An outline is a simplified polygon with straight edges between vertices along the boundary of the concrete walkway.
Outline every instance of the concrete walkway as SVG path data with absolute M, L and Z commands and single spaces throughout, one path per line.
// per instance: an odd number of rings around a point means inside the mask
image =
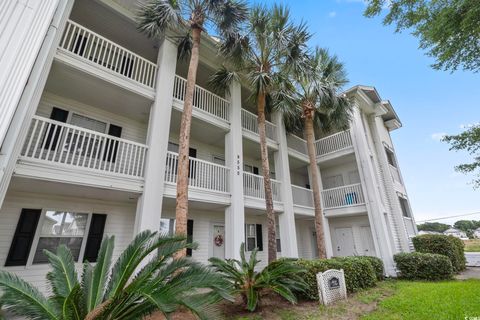
M 467 266 L 470 267 L 480 267 L 480 252 L 466 252 L 465 255 L 467 262 Z
M 472 279 L 480 279 L 480 267 L 467 267 L 467 269 L 459 274 L 455 276 L 455 279 L 461 280 Z

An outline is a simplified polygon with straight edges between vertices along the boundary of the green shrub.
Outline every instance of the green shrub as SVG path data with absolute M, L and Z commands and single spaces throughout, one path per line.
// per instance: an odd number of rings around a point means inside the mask
M 304 298 L 312 300 L 318 300 L 318 292 L 316 276 L 317 272 L 323 272 L 329 269 L 343 269 L 345 273 L 345 280 L 348 293 L 349 292 L 354 292 L 364 288 L 371 287 L 375 285 L 377 278 L 373 267 L 369 260 L 365 259 L 362 257 L 346 257 L 342 258 L 323 259 L 311 260 L 298 259 L 296 263 L 307 270 L 304 279 L 307 284 L 307 288 L 302 295 Z
M 440 280 L 451 279 L 454 273 L 454 272 L 450 259 L 444 255 L 427 253 L 413 252 L 415 253 L 402 253 L 394 255 L 394 260 L 400 272 L 400 277 L 405 279 L 414 280 L 433 280 L 431 281 Z
M 383 262 L 380 258 L 372 256 L 362 256 L 358 258 L 365 259 L 370 262 L 375 272 L 377 280 L 381 282 L 384 278 L 384 267 Z
M 416 252 L 439 254 L 447 256 L 450 260 L 455 273 L 466 269 L 466 261 L 464 251 L 464 245 L 463 241 L 459 239 L 452 236 L 438 235 L 422 235 L 413 238 L 413 242 Z

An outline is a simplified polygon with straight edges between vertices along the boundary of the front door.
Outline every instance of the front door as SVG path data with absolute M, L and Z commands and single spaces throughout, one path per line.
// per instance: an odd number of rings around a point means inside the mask
M 225 234 L 224 225 L 213 225 L 213 235 L 212 239 L 213 247 L 213 256 L 217 258 L 224 259 L 225 257 Z
M 376 256 L 372 234 L 370 226 L 362 226 L 360 230 L 361 233 L 362 245 L 363 252 L 362 255 L 372 256 Z
M 336 228 L 335 231 L 336 245 L 336 249 L 335 256 L 351 256 L 355 255 L 355 247 L 353 235 L 352 228 Z

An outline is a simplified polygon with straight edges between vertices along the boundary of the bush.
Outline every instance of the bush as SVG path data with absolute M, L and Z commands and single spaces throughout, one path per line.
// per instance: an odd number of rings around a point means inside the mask
M 364 259 L 370 262 L 375 272 L 377 280 L 381 282 L 384 278 L 384 267 L 383 262 L 380 258 L 372 256 L 362 256 L 358 258 Z
M 307 270 L 304 279 L 307 284 L 307 288 L 302 295 L 304 298 L 312 300 L 318 300 L 318 292 L 316 276 L 317 272 L 323 272 L 329 269 L 343 269 L 345 273 L 345 280 L 348 293 L 349 292 L 354 292 L 364 288 L 373 287 L 376 283 L 377 279 L 375 271 L 370 261 L 361 257 L 345 257 L 343 258 L 322 259 L 312 260 L 306 260 L 300 259 L 296 261 L 296 263 Z
M 402 253 L 394 255 L 394 260 L 400 272 L 400 277 L 409 280 L 440 280 L 451 279 L 454 273 L 451 261 L 445 255 L 426 253 L 415 252 L 413 253 Z
M 463 241 L 459 239 L 452 236 L 438 235 L 422 235 L 413 238 L 413 242 L 416 252 L 426 253 L 439 254 L 447 256 L 450 260 L 455 273 L 466 269 L 466 261 L 464 251 L 464 245 Z

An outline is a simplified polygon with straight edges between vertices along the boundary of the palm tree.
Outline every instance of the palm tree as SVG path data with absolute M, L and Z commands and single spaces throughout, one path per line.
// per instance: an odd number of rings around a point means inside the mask
M 52 295 L 47 298 L 37 289 L 14 274 L 0 270 L 1 305 L 16 315 L 30 319 L 55 320 L 138 319 L 155 311 L 168 315 L 180 307 L 186 308 L 199 317 L 205 319 L 210 318 L 210 305 L 219 301 L 222 297 L 229 298 L 229 284 L 211 268 L 204 266 L 188 258 L 171 259 L 175 253 L 186 248 L 194 248 L 196 245 L 188 244 L 184 237 L 178 236 L 168 237 L 149 231 L 144 231 L 136 236 L 130 244 L 111 267 L 114 244 L 114 237 L 106 237 L 102 243 L 95 267 L 85 261 L 80 282 L 77 276 L 73 257 L 69 249 L 64 246 L 58 247 L 56 254 L 44 250 L 53 269 L 47 275 L 47 281 L 52 289 Z
M 258 125 L 265 196 L 268 233 L 268 262 L 276 260 L 276 233 L 270 174 L 269 159 L 266 138 L 266 113 L 275 108 L 283 81 L 290 71 L 300 67 L 304 61 L 302 58 L 303 50 L 301 50 L 310 36 L 304 24 L 295 25 L 291 21 L 288 9 L 282 6 L 275 5 L 271 8 L 258 5 L 251 9 L 245 32 L 229 35 L 219 51 L 227 58 L 228 65 L 223 66 L 210 78 L 210 84 L 218 91 L 224 91 L 233 80 L 239 81 L 252 90 L 251 100 L 255 101 L 258 117 Z
M 221 40 L 236 30 L 240 23 L 246 18 L 248 10 L 246 4 L 241 0 L 151 0 L 143 5 L 139 15 L 138 28 L 153 38 L 166 33 L 167 29 L 186 30 L 186 34 L 179 38 L 179 56 L 184 57 L 190 54 L 190 58 L 179 139 L 179 147 L 176 206 L 176 223 L 175 232 L 179 235 L 187 235 L 188 197 L 189 145 L 193 101 L 199 58 L 199 52 L 202 33 L 207 31 L 216 29 Z M 185 255 L 187 251 L 183 250 L 180 255 Z
M 283 95 L 286 99 L 280 105 L 287 110 L 285 120 L 287 130 L 292 131 L 303 132 L 307 144 L 313 191 L 315 215 L 315 225 L 318 255 L 321 258 L 326 258 L 325 238 L 323 228 L 323 216 L 321 204 L 321 195 L 319 187 L 319 180 L 315 146 L 315 128 L 326 133 L 336 129 L 345 129 L 349 126 L 353 103 L 343 94 L 338 95 L 342 87 L 348 82 L 344 66 L 335 55 L 330 55 L 326 49 L 317 48 L 309 61 L 309 66 L 300 72 L 293 73 L 293 84 L 285 88 L 291 92 Z

